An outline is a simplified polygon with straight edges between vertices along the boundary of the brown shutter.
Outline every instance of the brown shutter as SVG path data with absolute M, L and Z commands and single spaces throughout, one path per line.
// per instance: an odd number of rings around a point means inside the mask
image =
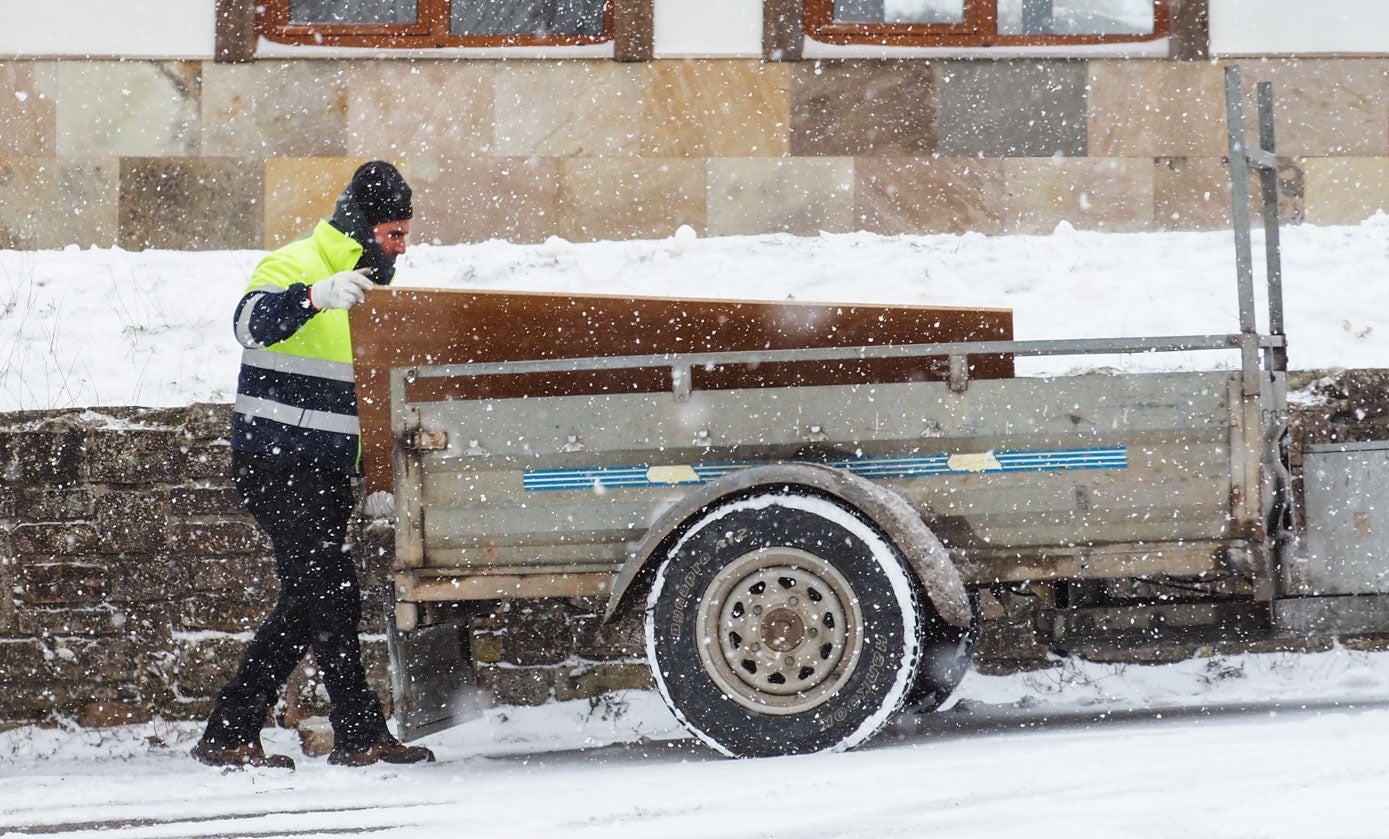
M 653 0 L 613 0 L 614 58 L 619 61 L 649 61 L 653 55 Z
M 257 36 L 255 29 L 255 0 L 217 0 L 214 56 L 217 62 L 232 63 L 244 63 L 254 61 Z
M 804 34 L 804 0 L 764 0 L 763 59 L 769 61 L 799 61 L 802 57 Z
M 1175 60 L 1206 60 L 1210 57 L 1209 42 L 1209 0 L 1169 0 L 1170 28 L 1172 46 L 1171 55 Z

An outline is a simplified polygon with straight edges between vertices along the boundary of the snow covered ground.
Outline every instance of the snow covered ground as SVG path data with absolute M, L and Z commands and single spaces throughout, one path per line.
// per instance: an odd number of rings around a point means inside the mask
M 782 235 L 699 239 L 687 228 L 665 240 L 576 244 L 559 240 L 528 246 L 498 242 L 459 246 L 416 245 L 401 261 L 397 285 L 622 294 L 1012 308 L 1017 339 L 1228 333 L 1239 330 L 1232 237 L 1229 232 L 1140 234 L 1081 233 L 1063 226 L 1050 236 L 986 237 L 978 234 L 889 237 L 860 233 L 801 238 Z M 121 405 L 168 406 L 200 401 L 232 401 L 240 349 L 231 335 L 231 313 L 261 252 L 71 250 L 0 253 L 0 410 Z M 1389 216 L 1380 215 L 1356 227 L 1295 227 L 1284 229 L 1287 323 L 1293 368 L 1389 365 Z M 1127 369 L 1165 369 L 1221 363 L 1206 356 L 1159 355 L 1126 359 L 1074 358 L 1020 360 L 1019 373 L 1060 372 L 1117 365 Z
M 1150 667 L 1060 662 L 1052 669 L 1004 678 L 969 674 L 944 711 L 900 719 L 863 748 L 850 753 L 732 761 L 679 736 L 676 724 L 652 692 L 624 693 L 596 706 L 582 701 L 538 708 L 507 708 L 423 741 L 438 753 L 438 763 L 407 767 L 338 768 L 302 755 L 291 733 L 267 730 L 266 747 L 296 756 L 298 770 L 219 771 L 200 766 L 186 756 L 199 731 L 197 725 L 160 723 L 102 731 L 24 729 L 0 734 L 0 830 L 12 836 L 153 839 L 157 837 L 304 837 L 366 835 L 404 839 L 447 837 L 663 837 L 793 837 L 807 839 L 941 836 L 1094 839 L 1383 837 L 1389 814 L 1389 654 L 1335 649 L 1322 653 L 1245 655 Z
M 1052 669 L 1006 677 L 970 674 L 941 713 L 900 719 L 858 752 L 729 762 L 683 736 L 653 693 L 530 709 L 500 708 L 461 728 L 426 738 L 440 762 L 405 768 L 338 769 L 303 755 L 290 732 L 267 732 L 267 746 L 298 758 L 298 771 L 218 772 L 187 758 L 199 726 L 165 722 L 100 731 L 26 728 L 0 733 L 0 835 L 144 837 L 381 835 L 387 837 L 863 837 L 953 835 L 972 837 L 1375 837 L 1389 833 L 1389 653 L 1335 649 L 1321 653 L 1249 655 L 1154 666 L 1112 666 L 1059 661 Z M 1077 232 L 1064 227 L 1046 237 L 828 235 L 809 239 L 768 236 L 700 240 L 687 229 L 664 241 L 581 244 L 417 246 L 403 259 L 398 283 L 423 286 L 1009 307 L 1021 339 L 1222 333 L 1238 329 L 1230 233 L 1108 234 Z M 73 250 L 0 253 L 0 411 L 74 406 L 175 405 L 232 399 L 239 351 L 230 332 L 231 312 L 260 253 Z M 1284 230 L 1290 357 L 1295 368 L 1389 366 L 1389 216 L 1351 227 Z M 1082 358 L 1021 361 L 1020 373 L 1232 365 L 1235 359 L 1168 355 L 1120 359 Z

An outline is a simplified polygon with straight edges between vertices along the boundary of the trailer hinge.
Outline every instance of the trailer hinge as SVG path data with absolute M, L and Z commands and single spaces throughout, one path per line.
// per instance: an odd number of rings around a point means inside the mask
M 448 446 L 448 434 L 444 431 L 435 431 L 416 428 L 407 435 L 405 447 L 414 451 L 434 451 L 445 450 Z

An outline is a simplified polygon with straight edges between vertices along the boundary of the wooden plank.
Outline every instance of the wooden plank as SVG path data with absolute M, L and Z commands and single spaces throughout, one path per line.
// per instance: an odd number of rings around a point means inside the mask
M 366 480 L 373 490 L 391 487 L 391 454 L 389 372 L 394 367 L 562 358 L 969 341 L 1008 340 L 1013 337 L 1012 310 L 852 304 L 688 299 L 429 289 L 380 289 L 369 292 L 366 301 L 350 311 Z M 704 389 L 945 379 L 949 375 L 945 363 L 923 365 L 920 360 L 883 359 L 841 364 L 774 364 L 695 371 L 694 387 Z M 664 371 L 613 371 L 575 376 L 553 375 L 421 382 L 412 387 L 408 398 L 421 401 L 657 391 L 671 387 Z M 1008 378 L 1014 374 L 1011 355 L 972 356 L 969 374 L 972 379 Z

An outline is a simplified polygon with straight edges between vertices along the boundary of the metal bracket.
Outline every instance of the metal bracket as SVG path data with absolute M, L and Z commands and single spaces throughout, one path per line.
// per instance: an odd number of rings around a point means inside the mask
M 671 388 L 676 402 L 685 402 L 690 399 L 692 387 L 692 375 L 691 368 L 686 365 L 671 365 Z
M 949 376 L 949 387 L 952 392 L 965 392 L 968 387 L 968 357 L 964 355 L 952 354 L 949 358 L 950 371 Z
M 1254 397 L 1259 395 L 1261 391 L 1261 375 L 1259 375 L 1259 343 L 1257 335 L 1248 334 L 1241 336 L 1240 347 L 1242 362 L 1243 396 Z

